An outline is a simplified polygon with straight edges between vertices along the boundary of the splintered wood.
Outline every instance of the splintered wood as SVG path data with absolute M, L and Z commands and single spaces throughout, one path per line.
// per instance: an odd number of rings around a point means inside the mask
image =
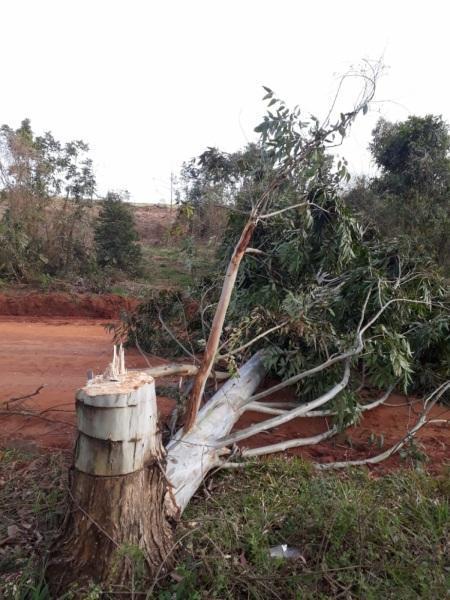
M 76 395 L 76 404 L 79 434 L 75 452 L 75 468 L 88 474 L 104 476 L 122 475 L 139 470 L 149 461 L 158 458 L 163 454 L 157 426 L 157 409 L 154 379 L 143 371 L 126 372 L 123 348 L 114 349 L 113 360 L 103 375 L 90 379 L 85 387 L 79 390 Z

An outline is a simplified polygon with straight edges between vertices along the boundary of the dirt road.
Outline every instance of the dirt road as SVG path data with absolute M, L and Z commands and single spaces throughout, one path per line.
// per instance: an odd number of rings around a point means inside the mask
M 1 414 L 0 419 L 0 438 L 21 445 L 33 443 L 46 447 L 70 447 L 73 441 L 74 401 L 75 390 L 85 384 L 87 371 L 91 369 L 96 373 L 103 372 L 112 355 L 112 337 L 105 329 L 102 321 L 94 319 L 64 318 L 36 318 L 0 317 L 0 404 L 4 405 L 9 399 L 33 393 L 40 386 L 45 386 L 37 395 L 24 401 L 14 401 L 9 404 L 10 411 L 31 409 L 45 411 L 42 415 L 51 421 Z M 143 359 L 131 350 L 127 355 L 127 365 L 131 368 L 145 366 Z

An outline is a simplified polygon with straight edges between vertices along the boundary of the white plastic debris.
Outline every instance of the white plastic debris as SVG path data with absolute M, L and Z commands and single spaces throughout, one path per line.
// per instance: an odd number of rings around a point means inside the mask
M 290 547 L 284 543 L 280 545 L 271 547 L 269 550 L 269 554 L 271 558 L 297 559 L 301 559 L 304 562 L 306 562 L 299 549 L 294 547 Z

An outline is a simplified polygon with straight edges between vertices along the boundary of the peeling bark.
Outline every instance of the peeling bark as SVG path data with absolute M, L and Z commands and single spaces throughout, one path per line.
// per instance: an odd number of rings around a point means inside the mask
M 264 377 L 265 371 L 261 355 L 259 352 L 240 368 L 237 376 L 227 381 L 199 412 L 195 425 L 190 431 L 180 430 L 172 441 L 167 445 L 167 477 L 172 484 L 175 502 L 182 512 L 210 470 L 218 466 L 224 453 L 224 448 L 217 444 L 217 439 L 228 434 L 244 411 L 249 399 Z

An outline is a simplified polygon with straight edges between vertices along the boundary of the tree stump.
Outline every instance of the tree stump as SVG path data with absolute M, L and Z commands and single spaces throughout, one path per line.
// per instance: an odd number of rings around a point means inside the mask
M 46 575 L 52 593 L 56 597 L 74 587 L 82 594 L 93 582 L 104 591 L 112 590 L 131 593 L 136 577 L 151 578 L 171 567 L 174 531 L 179 512 L 174 502 L 171 488 L 165 476 L 165 454 L 158 429 L 157 410 L 154 379 L 143 372 L 125 372 L 122 355 L 116 355 L 107 374 L 93 379 L 76 394 L 77 417 L 79 433 L 75 448 L 74 464 L 69 473 L 69 506 L 60 536 L 52 547 Z

